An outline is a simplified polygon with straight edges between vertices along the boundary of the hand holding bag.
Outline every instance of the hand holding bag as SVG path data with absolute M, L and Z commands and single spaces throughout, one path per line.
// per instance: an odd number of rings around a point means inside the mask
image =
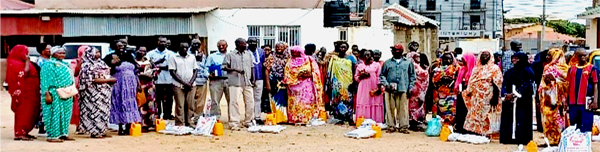
M 72 85 L 70 86 L 56 89 L 57 92 L 60 98 L 65 99 L 67 99 L 74 96 L 78 94 L 78 89 L 74 86 L 76 85 Z

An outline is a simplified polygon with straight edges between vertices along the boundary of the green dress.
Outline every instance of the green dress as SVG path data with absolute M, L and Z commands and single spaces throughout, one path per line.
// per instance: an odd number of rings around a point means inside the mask
M 68 129 L 71 117 L 72 111 L 73 102 L 73 98 L 63 99 L 60 98 L 56 91 L 57 88 L 62 88 L 67 87 L 74 84 L 74 79 L 71 73 L 70 69 L 69 64 L 63 61 L 53 58 L 41 67 L 40 77 L 41 83 L 42 100 L 41 104 L 43 109 L 43 120 L 46 125 L 48 139 L 56 139 L 62 136 L 68 136 Z M 45 99 L 45 93 L 49 91 L 52 97 L 52 104 L 46 104 Z

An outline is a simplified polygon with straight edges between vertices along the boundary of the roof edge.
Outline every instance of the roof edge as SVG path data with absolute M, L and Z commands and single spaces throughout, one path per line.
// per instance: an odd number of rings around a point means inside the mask
M 204 13 L 212 11 L 218 9 L 218 7 L 210 7 L 188 8 L 153 8 L 147 9 L 139 8 L 117 9 L 46 9 L 40 10 L 41 9 L 18 10 L 0 10 L 0 14 L 148 14 L 181 13 L 190 13 L 194 14 L 199 13 Z

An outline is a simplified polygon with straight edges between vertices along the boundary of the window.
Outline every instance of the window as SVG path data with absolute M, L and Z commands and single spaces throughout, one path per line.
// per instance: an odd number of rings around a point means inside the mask
M 409 1 L 407 0 L 400 0 L 400 5 L 406 8 L 408 8 L 409 4 Z
M 278 42 L 286 42 L 289 46 L 300 45 L 300 26 L 266 26 L 248 25 L 248 37 L 255 37 L 259 40 L 257 45 L 261 46 L 267 44 L 273 46 Z
M 481 9 L 481 0 L 471 0 L 470 7 L 472 9 Z
M 480 30 L 479 25 L 480 27 L 480 16 L 478 15 L 471 15 L 470 18 L 470 24 L 472 28 L 470 29 L 475 30 Z
M 436 10 L 436 0 L 427 0 L 426 7 L 427 10 Z
M 347 41 L 348 39 L 348 33 L 347 28 L 340 28 L 339 31 L 339 40 L 342 41 Z

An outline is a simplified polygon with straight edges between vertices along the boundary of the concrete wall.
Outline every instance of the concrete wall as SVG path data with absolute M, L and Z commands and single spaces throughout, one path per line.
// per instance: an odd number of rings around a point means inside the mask
M 418 42 L 420 47 L 419 50 L 427 55 L 430 61 L 432 61 L 435 53 L 435 51 L 438 47 L 439 43 L 438 38 L 438 30 L 434 26 L 428 27 L 408 27 L 400 25 L 396 25 L 394 32 L 394 43 L 400 43 L 404 44 L 406 49 L 408 48 L 406 45 L 411 42 L 414 41 Z
M 334 50 L 333 42 L 339 40 L 339 28 L 323 28 L 323 9 L 308 10 L 302 9 L 219 9 L 206 14 L 206 22 L 208 33 L 208 50 L 217 50 L 217 42 L 222 39 L 228 41 L 228 49 L 232 51 L 235 47 L 233 42 L 237 38 L 248 38 L 248 25 L 296 25 L 300 26 L 300 44 L 303 46 L 309 43 L 314 43 L 318 48 L 322 47 L 326 47 L 329 52 Z M 357 44 L 360 48 L 377 49 L 381 50 L 383 54 L 382 60 L 391 57 L 391 53 L 389 47 L 393 45 L 393 33 L 389 30 L 383 29 L 383 9 L 374 9 L 372 12 L 372 27 L 364 27 L 348 28 L 348 42 L 350 45 Z
M 542 25 L 533 25 L 533 26 L 521 28 L 516 28 L 508 30 L 506 30 L 506 38 L 509 39 L 513 36 L 517 35 L 521 33 L 528 32 L 534 32 L 541 31 L 542 29 Z M 546 27 L 546 31 L 554 32 L 554 29 L 550 27 Z
M 35 6 L 37 9 L 56 8 L 60 8 L 64 9 L 67 8 L 71 9 L 94 8 L 182 8 L 205 7 L 217 7 L 226 9 L 233 8 L 313 8 L 316 6 L 321 9 L 324 4 L 324 0 L 35 0 Z M 371 0 L 372 7 L 375 9 L 381 8 L 383 3 L 382 0 Z
M 589 19 L 587 20 L 586 29 L 586 43 L 590 48 L 591 49 L 597 49 L 598 47 L 597 40 L 598 36 L 597 32 L 598 28 L 598 18 L 594 18 L 596 19 Z

